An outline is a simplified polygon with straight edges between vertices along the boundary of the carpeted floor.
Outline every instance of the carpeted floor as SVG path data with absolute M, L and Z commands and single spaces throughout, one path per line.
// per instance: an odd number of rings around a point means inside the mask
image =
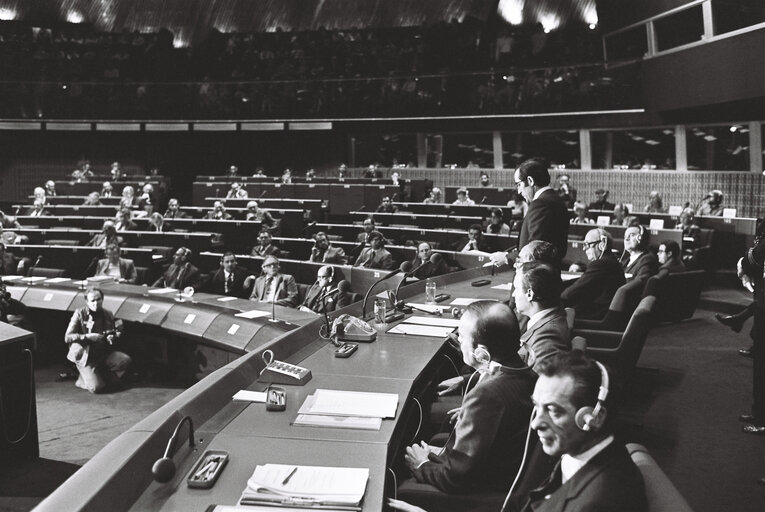
M 748 411 L 751 398 L 751 361 L 740 357 L 736 349 L 750 345 L 748 334 L 735 334 L 714 320 L 712 311 L 699 310 L 694 318 L 680 324 L 655 327 L 650 334 L 640 361 L 641 369 L 636 375 L 624 410 L 642 426 L 631 431 L 630 440 L 644 444 L 696 512 L 757 512 L 765 510 L 765 488 L 757 485 L 756 480 L 765 475 L 765 437 L 754 437 L 742 433 L 738 415 Z M 0 512 L 18 512 L 30 509 L 113 438 L 178 394 L 180 389 L 157 387 L 136 387 L 117 393 L 93 396 L 74 387 L 72 382 L 56 383 L 54 379 L 60 368 L 55 366 L 36 370 L 40 448 L 42 459 L 13 472 L 0 472 Z

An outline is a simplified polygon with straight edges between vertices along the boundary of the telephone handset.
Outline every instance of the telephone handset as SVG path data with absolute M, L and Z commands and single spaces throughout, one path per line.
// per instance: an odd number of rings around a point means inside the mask
M 263 360 L 267 365 L 261 372 L 258 381 L 276 384 L 305 385 L 313 377 L 309 369 L 274 359 L 274 353 L 270 350 L 265 350 L 262 355 Z
M 333 322 L 330 335 L 331 338 L 335 338 L 339 341 L 366 342 L 376 341 L 377 331 L 364 321 L 347 314 L 344 314 L 337 317 Z

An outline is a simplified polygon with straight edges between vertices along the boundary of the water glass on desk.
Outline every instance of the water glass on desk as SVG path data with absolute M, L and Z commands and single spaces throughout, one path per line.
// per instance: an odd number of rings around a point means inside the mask
M 428 279 L 425 284 L 426 304 L 436 304 L 435 296 L 436 298 L 436 284 L 434 280 Z
M 386 325 L 387 305 L 387 299 L 380 297 L 376 297 L 374 304 L 374 317 L 376 325 Z

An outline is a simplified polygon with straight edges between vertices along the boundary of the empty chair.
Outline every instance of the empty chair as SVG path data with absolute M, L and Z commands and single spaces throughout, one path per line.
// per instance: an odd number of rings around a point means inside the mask
M 606 314 L 603 319 L 598 320 L 590 319 L 575 319 L 574 325 L 575 329 L 583 329 L 607 331 L 623 331 L 631 315 L 640 299 L 643 288 L 642 284 L 638 281 L 633 280 L 621 286 L 616 291 Z
M 705 271 L 701 270 L 664 275 L 663 272 L 649 279 L 646 285 L 643 296 L 652 295 L 657 297 L 656 312 L 656 320 L 662 322 L 677 322 L 692 317 L 699 303 Z
M 51 268 L 45 267 L 31 267 L 28 273 L 30 277 L 43 277 L 48 278 L 63 277 L 66 272 L 64 269 Z
M 644 447 L 640 444 L 630 443 L 626 447 L 633 461 L 639 469 L 644 481 L 649 512 L 692 512 L 691 507 Z

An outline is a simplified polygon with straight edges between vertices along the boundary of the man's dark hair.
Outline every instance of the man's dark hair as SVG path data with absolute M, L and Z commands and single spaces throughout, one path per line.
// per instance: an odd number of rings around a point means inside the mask
M 469 225 L 468 231 L 472 230 L 476 230 L 480 233 L 482 233 L 483 229 L 481 225 L 476 223 Z
M 329 241 L 329 237 L 327 236 L 326 232 L 320 231 L 316 233 L 315 233 L 313 237 L 316 241 L 318 238 L 323 236 L 324 237 Z
M 521 163 L 517 169 L 520 179 L 525 182 L 528 177 L 533 178 L 536 186 L 543 187 L 549 185 L 551 178 L 549 172 L 549 164 L 547 160 L 542 158 L 531 158 Z
M 540 261 L 532 261 L 522 264 L 518 271 L 521 273 L 521 282 L 524 291 L 531 289 L 534 293 L 535 299 L 544 309 L 560 305 L 560 297 L 562 286 L 560 271 L 548 263 Z
M 490 214 L 498 216 L 502 220 L 504 215 L 501 209 L 497 208 L 493 208 L 490 210 Z
M 234 252 L 230 251 L 227 251 L 223 253 L 221 257 L 221 261 L 222 263 L 227 256 L 232 256 L 234 257 L 234 261 L 236 261 L 236 256 Z
M 465 310 L 465 314 L 469 314 L 475 318 L 474 343 L 486 346 L 493 360 L 500 362 L 516 357 L 520 346 L 520 331 L 516 317 L 507 305 L 494 301 L 483 300 L 471 303 Z
M 98 293 L 101 299 L 105 298 L 104 297 L 104 294 L 101 288 L 97 287 L 91 287 L 87 289 L 86 294 L 86 298 L 88 294 L 94 293 Z
M 665 251 L 672 254 L 672 258 L 680 258 L 681 254 L 679 245 L 676 241 L 672 240 L 665 240 L 660 243 L 665 246 Z
M 532 240 L 527 245 L 530 249 L 534 261 L 544 262 L 550 264 L 554 264 L 558 261 L 557 248 L 552 243 L 541 240 Z
M 574 381 L 575 385 L 571 400 L 573 405 L 578 408 L 588 406 L 593 407 L 596 403 L 602 379 L 601 371 L 594 359 L 587 357 L 581 350 L 573 350 L 569 352 L 560 352 L 537 363 L 534 368 L 538 375 L 548 377 L 557 377 L 570 376 Z

